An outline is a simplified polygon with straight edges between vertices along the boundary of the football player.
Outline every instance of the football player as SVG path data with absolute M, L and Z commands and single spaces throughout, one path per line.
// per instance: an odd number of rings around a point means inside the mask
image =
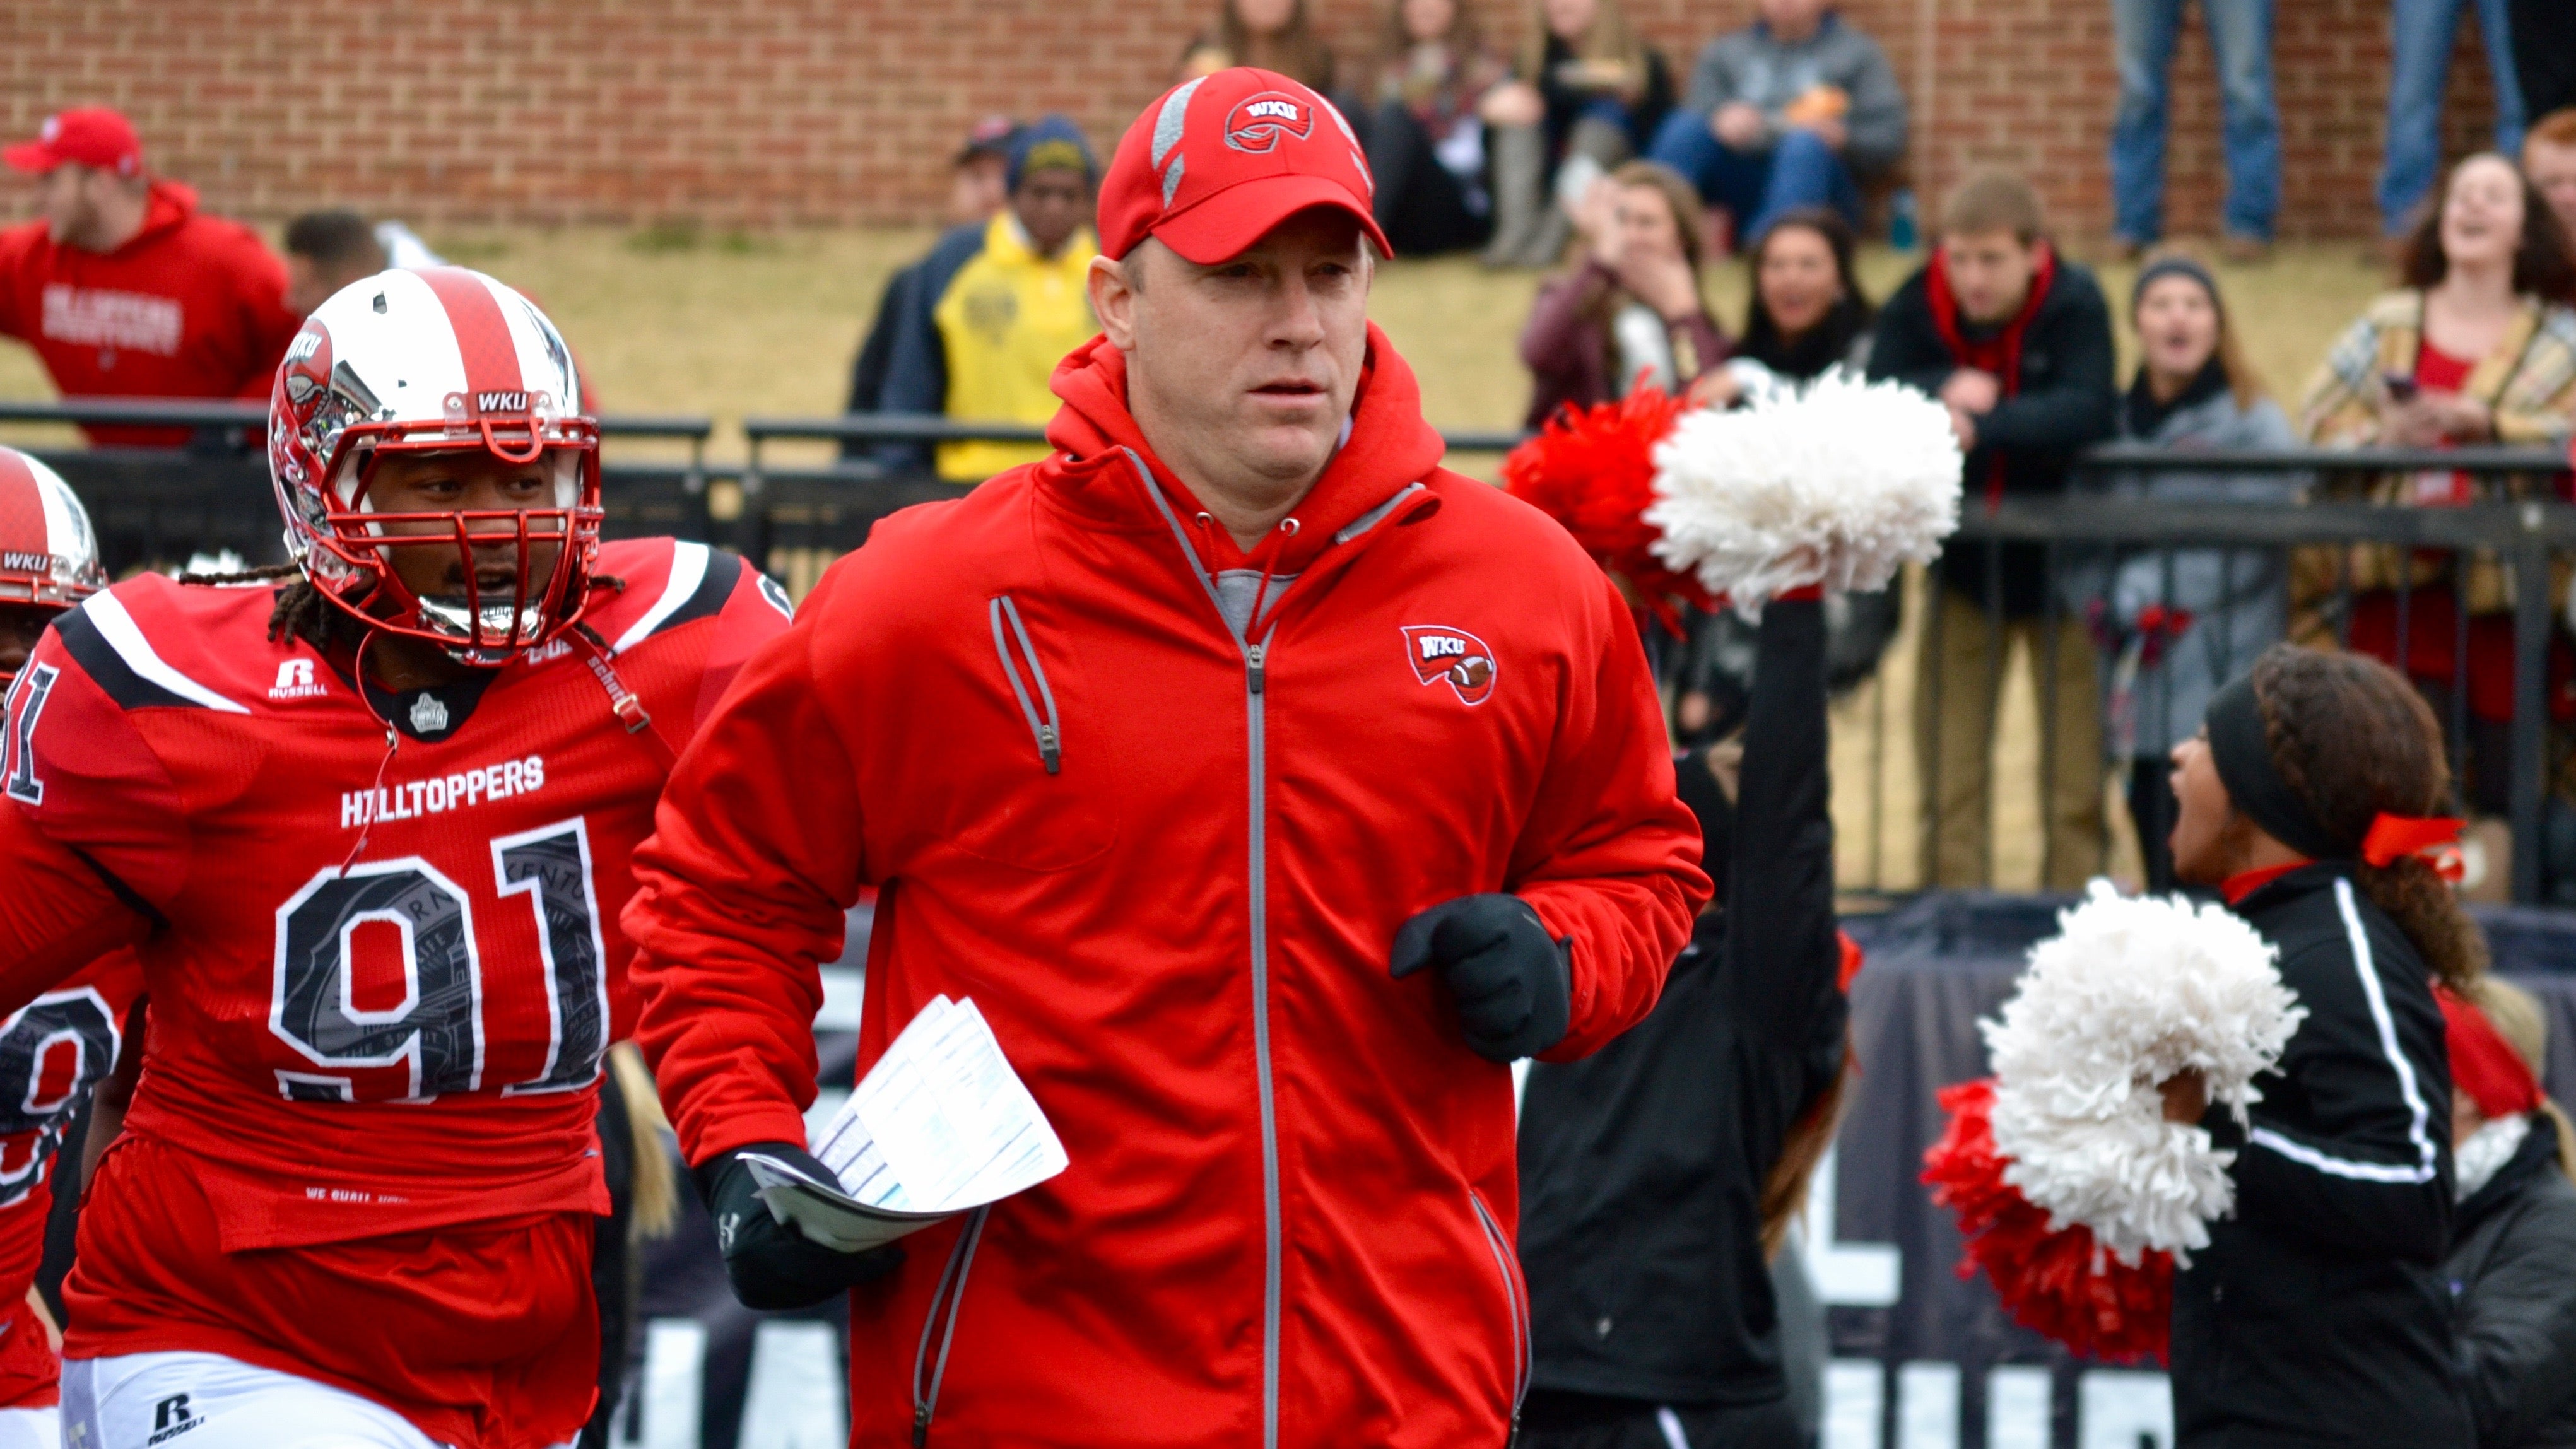
M 139 1018 L 140 968 L 131 949 L 118 948 L 8 1016 L 0 1028 L 0 1449 L 54 1449 L 61 1443 L 57 1406 L 59 1369 L 52 1325 L 34 1288 L 52 1202 L 52 1165 L 78 1107 L 117 1061 L 129 1013 Z M 78 497 L 50 467 L 26 454 L 0 446 L 0 690 L 11 691 L 52 617 L 106 586 L 94 534 Z
M 294 568 L 267 586 L 199 586 L 143 575 L 58 616 L 12 694 L 0 835 L 0 1008 L 31 999 L 111 945 L 137 942 L 153 1017 L 139 1087 L 87 1198 L 66 1299 L 64 1437 L 84 1449 L 372 1446 L 535 1449 L 572 1440 L 592 1411 L 599 1340 L 590 1277 L 595 1215 L 607 1209 L 593 1119 L 603 1052 L 629 1025 L 619 909 L 666 770 L 750 650 L 786 626 L 784 594 L 734 557 L 668 538 L 602 544 L 597 430 L 560 334 L 524 297 L 479 273 L 456 269 L 384 272 L 347 287 L 315 310 L 289 349 L 272 393 L 268 452 Z

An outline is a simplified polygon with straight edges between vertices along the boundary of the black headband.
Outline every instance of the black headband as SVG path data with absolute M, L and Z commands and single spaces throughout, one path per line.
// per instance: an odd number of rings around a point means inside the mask
M 2356 854 L 2354 845 L 2337 842 L 2280 775 L 2270 749 L 2265 721 L 2249 675 L 2240 677 L 2215 693 L 2206 710 L 2205 723 L 2213 764 L 2236 809 L 2277 840 L 2312 859 L 2348 858 Z
M 2168 256 L 2153 261 L 2141 270 L 2133 286 L 2130 309 L 2133 318 L 2147 289 L 2154 281 L 2167 276 L 2185 276 L 2197 282 L 2208 295 L 2214 308 L 2223 311 L 2217 282 L 2213 274 L 2197 261 L 2185 256 Z

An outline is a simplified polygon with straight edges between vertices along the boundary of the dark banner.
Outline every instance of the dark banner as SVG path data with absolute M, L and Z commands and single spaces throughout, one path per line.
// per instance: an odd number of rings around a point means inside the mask
M 2030 945 L 2052 933 L 2062 898 L 1928 895 L 1884 916 L 1847 918 L 1845 926 L 1869 954 L 1854 990 L 1853 1031 L 1863 1075 L 1838 1147 L 1817 1180 L 1805 1245 L 1809 1270 L 1828 1309 L 1833 1354 L 1824 1381 L 1824 1449 L 2171 1449 L 2170 1404 L 2161 1373 L 2086 1363 L 2008 1322 L 1984 1281 L 1958 1278 L 1959 1236 L 1917 1180 L 1922 1154 L 1943 1127 L 1936 1090 L 1987 1071 L 1975 1021 L 2000 1007 Z M 654 1249 L 645 1269 L 647 1330 L 613 1440 L 654 1449 L 841 1449 L 848 1439 L 839 1308 L 796 1314 L 753 1314 L 730 1299 L 708 1225 L 692 1201 L 677 1236 Z M 2499 970 L 2538 994 L 2551 1014 L 2549 1088 L 2562 1101 L 2576 1100 L 2576 916 L 2532 910 L 2481 911 Z M 826 1006 L 816 1025 L 824 1081 L 852 1081 L 866 917 L 859 913 L 844 963 L 827 971 Z M 839 1106 L 828 1094 L 813 1121 Z

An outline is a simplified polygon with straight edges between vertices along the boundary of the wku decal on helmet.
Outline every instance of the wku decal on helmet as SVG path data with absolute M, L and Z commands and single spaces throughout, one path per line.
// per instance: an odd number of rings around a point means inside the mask
M 32 607 L 53 612 L 69 608 L 108 585 L 92 525 L 78 497 L 58 474 L 43 462 L 16 449 L 0 446 L 0 607 Z M 9 684 L 12 675 L 0 671 L 0 688 Z
M 1303 141 L 1311 134 L 1314 118 L 1313 106 L 1302 98 L 1278 91 L 1266 91 L 1247 98 L 1233 107 L 1226 120 L 1225 142 L 1235 150 L 1262 155 L 1273 151 L 1284 137 Z
M 324 595 L 375 628 L 436 642 L 467 662 L 495 664 L 547 641 L 576 623 L 586 600 L 600 525 L 597 423 L 584 410 L 579 374 L 558 331 L 526 298 L 489 277 L 459 267 L 385 272 L 352 284 L 317 308 L 287 352 L 272 393 L 269 444 L 272 477 L 293 557 Z M 368 496 L 375 471 L 390 455 L 478 452 L 512 465 L 546 470 L 555 484 L 550 507 L 403 515 L 378 510 Z M 462 558 L 462 593 L 420 597 L 391 565 L 401 549 L 449 550 Z M 507 591 L 483 583 L 495 558 L 509 558 L 515 583 Z
M 1444 625 L 1401 626 L 1407 656 L 1420 684 L 1448 683 L 1462 703 L 1472 706 L 1482 704 L 1492 694 L 1497 670 L 1492 652 L 1478 636 L 1466 630 Z

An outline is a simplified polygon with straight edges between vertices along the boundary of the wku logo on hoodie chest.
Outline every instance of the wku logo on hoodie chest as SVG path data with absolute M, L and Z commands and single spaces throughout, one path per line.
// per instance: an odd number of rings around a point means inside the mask
M 1483 704 L 1494 691 L 1498 667 L 1492 651 L 1478 635 L 1451 625 L 1408 625 L 1400 627 L 1407 658 L 1420 685 L 1446 685 L 1461 703 L 1471 706 Z

